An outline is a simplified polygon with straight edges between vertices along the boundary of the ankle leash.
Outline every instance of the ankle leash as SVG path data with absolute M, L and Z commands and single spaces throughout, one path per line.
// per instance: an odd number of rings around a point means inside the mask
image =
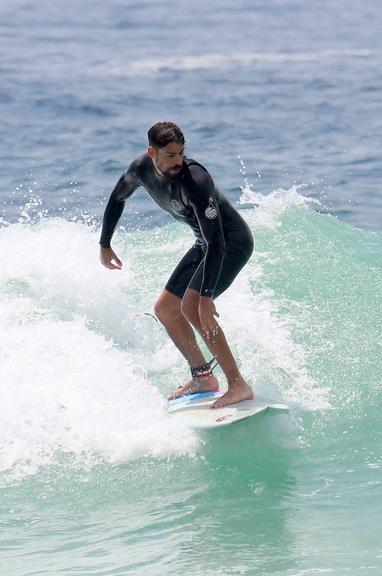
M 213 370 L 217 365 L 217 362 L 215 357 L 213 357 L 210 361 L 200 366 L 196 367 L 192 367 L 190 368 L 192 377 L 193 379 L 204 378 L 205 378 L 211 375 Z

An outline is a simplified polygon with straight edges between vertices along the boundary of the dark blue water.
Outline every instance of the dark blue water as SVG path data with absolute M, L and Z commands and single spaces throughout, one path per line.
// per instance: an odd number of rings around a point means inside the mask
M 216 2 L 132 2 L 114 1 L 96 4 L 89 1 L 57 3 L 3 0 L 0 11 L 1 81 L 0 85 L 1 119 L 1 191 L 3 217 L 8 221 L 16 221 L 25 202 L 36 195 L 43 202 L 38 210 L 73 217 L 81 211 L 101 218 L 102 204 L 122 170 L 135 155 L 145 150 L 147 129 L 156 121 L 165 119 L 179 122 L 187 137 L 187 153 L 206 163 L 221 187 L 234 200 L 244 179 L 239 158 L 245 164 L 247 181 L 262 195 L 297 183 L 305 185 L 305 193 L 322 199 L 322 208 L 355 225 L 380 231 L 382 208 L 380 153 L 382 129 L 381 29 L 382 19 L 379 1 L 320 1 Z M 138 209 L 144 225 L 163 222 L 163 216 L 140 191 L 129 205 L 129 222 L 135 222 Z

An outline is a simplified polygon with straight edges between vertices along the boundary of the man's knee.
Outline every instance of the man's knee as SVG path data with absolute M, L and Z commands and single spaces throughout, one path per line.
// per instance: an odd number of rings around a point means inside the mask
M 154 312 L 159 321 L 163 324 L 166 324 L 170 319 L 174 319 L 178 315 L 180 315 L 181 299 L 169 293 L 165 292 L 164 291 L 158 299 L 154 306 Z

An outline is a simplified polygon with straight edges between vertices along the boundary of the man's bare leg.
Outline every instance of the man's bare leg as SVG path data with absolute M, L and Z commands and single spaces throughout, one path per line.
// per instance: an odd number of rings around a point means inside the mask
M 187 361 L 190 367 L 196 367 L 205 364 L 206 360 L 197 343 L 194 331 L 192 327 L 181 311 L 181 299 L 164 289 L 155 306 L 155 314 L 164 326 L 171 339 Z M 169 400 L 190 393 L 198 391 L 217 391 L 220 386 L 215 376 L 211 374 L 210 376 L 204 377 L 196 380 L 192 379 L 168 396 Z
M 251 387 L 247 385 L 240 373 L 231 352 L 223 332 L 219 326 L 218 332 L 207 339 L 201 327 L 198 311 L 200 294 L 196 291 L 188 288 L 182 301 L 177 297 L 165 290 L 157 302 L 155 309 L 156 314 L 165 327 L 169 335 L 191 366 L 197 366 L 205 363 L 204 357 L 197 344 L 195 336 L 190 323 L 194 326 L 201 336 L 209 349 L 218 361 L 227 379 L 228 385 L 228 391 L 212 405 L 215 408 L 253 398 L 253 392 Z M 218 389 L 217 379 L 211 375 L 196 388 L 201 391 Z M 172 398 L 190 393 L 191 388 L 195 389 L 195 382 L 192 380 L 168 397 Z
M 187 289 L 182 301 L 182 313 L 197 330 L 209 349 L 217 360 L 224 373 L 228 384 L 228 390 L 221 398 L 217 399 L 211 407 L 216 408 L 246 400 L 252 399 L 254 395 L 252 388 L 246 383 L 238 368 L 221 327 L 218 325 L 217 333 L 213 333 L 208 339 L 202 328 L 199 317 L 199 304 L 200 294 L 196 291 L 192 289 Z

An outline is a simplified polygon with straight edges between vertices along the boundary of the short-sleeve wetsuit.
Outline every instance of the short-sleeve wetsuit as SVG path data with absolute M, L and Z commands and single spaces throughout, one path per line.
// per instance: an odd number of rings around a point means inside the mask
M 139 186 L 143 186 L 156 203 L 176 219 L 190 226 L 196 238 L 196 242 L 181 260 L 171 275 L 165 287 L 171 293 L 182 298 L 187 288 L 197 290 L 201 295 L 215 298 L 227 289 L 249 258 L 253 250 L 253 239 L 250 229 L 241 216 L 215 186 L 210 174 L 202 165 L 189 158 L 184 159 L 181 173 L 177 177 L 171 178 L 158 172 L 150 156 L 146 153 L 134 160 L 118 181 L 111 195 L 105 211 L 100 242 L 101 247 L 108 248 L 117 223 L 123 211 L 125 201 Z

